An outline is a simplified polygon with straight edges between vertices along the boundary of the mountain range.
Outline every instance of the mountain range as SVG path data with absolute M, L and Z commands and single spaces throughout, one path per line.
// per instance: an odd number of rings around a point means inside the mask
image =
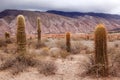
M 107 30 L 111 31 L 115 31 L 120 30 L 120 15 L 107 14 L 103 13 L 97 13 L 89 12 L 91 13 L 74 12 L 67 12 L 51 10 L 44 12 L 35 11 L 19 10 L 12 10 L 8 9 L 1 12 L 0 13 L 0 36 L 5 34 L 3 33 L 6 32 L 10 32 L 13 36 L 16 32 L 16 19 L 17 15 L 21 14 L 25 16 L 26 24 L 26 33 L 29 34 L 36 34 L 37 26 L 37 17 L 40 17 L 41 21 L 41 23 L 42 33 L 51 34 L 65 33 L 65 32 L 69 31 L 73 33 L 88 33 L 93 32 L 97 24 L 101 23 L 106 25 Z

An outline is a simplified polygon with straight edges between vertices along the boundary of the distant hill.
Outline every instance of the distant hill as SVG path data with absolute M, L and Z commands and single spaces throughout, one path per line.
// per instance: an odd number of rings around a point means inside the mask
M 0 13 L 0 35 L 3 35 L 5 31 L 7 31 L 11 33 L 11 34 L 15 34 L 16 32 L 16 16 L 20 14 L 24 15 L 26 20 L 26 30 L 27 34 L 35 34 L 36 32 L 36 21 L 37 17 L 40 17 L 41 19 L 41 23 L 42 33 L 60 33 L 66 33 L 64 32 L 69 31 L 75 33 L 80 33 L 80 32 L 84 33 L 88 33 L 92 31 L 94 31 L 95 26 L 100 23 L 104 23 L 109 31 L 114 30 L 116 31 L 116 29 L 120 28 L 120 17 L 119 15 L 115 15 L 99 13 L 89 13 L 73 12 L 69 12 L 55 11 L 53 10 L 44 12 L 34 11 L 18 10 L 5 10 L 1 12 Z
M 86 15 L 95 17 L 99 17 L 109 19 L 120 19 L 120 16 L 119 15 L 115 15 L 102 13 L 95 13 L 91 12 L 87 13 L 77 12 L 65 12 L 52 10 L 50 10 L 46 12 L 51 13 L 60 15 L 70 17 L 75 18 L 79 16 L 85 16 Z

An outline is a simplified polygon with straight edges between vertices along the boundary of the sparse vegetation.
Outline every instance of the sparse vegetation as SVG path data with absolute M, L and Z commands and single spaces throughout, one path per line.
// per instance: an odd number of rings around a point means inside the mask
M 5 39 L 0 39 L 0 47 L 6 47 L 7 46 L 6 41 Z
M 28 73 L 30 68 L 30 71 L 38 71 L 34 73 L 36 74 L 43 75 L 47 77 L 48 76 L 60 76 L 64 77 L 60 79 L 62 79 L 67 76 L 72 76 L 76 77 L 77 72 L 81 77 L 91 76 L 89 77 L 94 76 L 97 78 L 112 76 L 113 77 L 119 77 L 120 75 L 120 51 L 119 49 L 120 47 L 118 35 L 115 37 L 113 37 L 113 34 L 108 34 L 109 36 L 107 37 L 107 31 L 104 26 L 105 25 L 98 25 L 95 30 L 94 36 L 93 38 L 93 34 L 82 34 L 78 35 L 72 34 L 72 37 L 69 31 L 61 37 L 57 36 L 59 35 L 55 35 L 52 37 L 46 37 L 45 35 L 41 35 L 40 19 L 37 19 L 37 29 L 36 34 L 37 32 L 37 38 L 35 35 L 29 36 L 26 35 L 25 24 L 25 19 L 23 15 L 18 15 L 17 18 L 17 31 L 16 38 L 12 38 L 9 33 L 5 33 L 4 38 L 0 38 L 0 72 L 8 71 L 11 74 L 15 76 L 19 74 L 24 72 Z M 107 40 L 108 37 L 108 42 Z M 109 45 L 108 47 L 106 46 Z
M 13 56 L 9 57 L 6 61 L 5 59 L 5 62 L 2 63 L 0 67 L 0 71 L 1 70 L 11 69 L 13 75 L 15 75 L 19 73 L 24 71 L 25 70 L 29 67 L 31 66 L 32 67 L 36 65 L 37 63 L 38 65 L 37 60 L 35 60 L 33 56 L 27 55 L 23 56 L 25 57 L 18 55 Z
M 46 75 L 44 76 L 55 75 L 55 73 L 57 69 L 57 67 L 54 62 L 49 61 L 45 61 L 47 62 L 42 63 L 38 69 L 39 73 Z

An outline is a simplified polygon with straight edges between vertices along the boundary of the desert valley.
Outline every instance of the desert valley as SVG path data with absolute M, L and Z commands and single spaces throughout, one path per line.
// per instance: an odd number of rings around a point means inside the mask
M 103 13 L 95 13 L 67 12 L 51 10 L 44 12 L 36 11 L 20 10 L 16 10 L 9 9 L 2 11 L 0 14 L 0 80 L 120 80 L 120 15 L 107 14 Z

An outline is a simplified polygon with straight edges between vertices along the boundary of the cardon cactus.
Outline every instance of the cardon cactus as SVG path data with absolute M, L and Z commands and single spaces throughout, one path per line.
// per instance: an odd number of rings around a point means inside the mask
M 70 39 L 71 41 L 70 36 L 70 32 L 67 32 L 66 35 L 66 48 L 67 52 L 70 52 L 71 50 L 71 44 Z
M 18 47 L 17 45 L 18 53 L 22 53 L 21 54 L 26 52 L 26 39 L 25 26 L 25 19 L 23 15 L 18 15 L 17 18 L 17 34 L 16 35 L 17 39 L 17 43 Z
M 41 29 L 40 24 L 41 26 L 40 22 L 40 18 L 37 18 L 37 28 L 38 40 L 38 44 L 40 44 L 41 40 Z
M 106 29 L 103 24 L 100 24 L 96 27 L 95 32 L 95 63 L 97 67 L 97 71 L 98 75 L 105 77 L 108 76 L 108 64 L 107 49 L 107 33 Z

